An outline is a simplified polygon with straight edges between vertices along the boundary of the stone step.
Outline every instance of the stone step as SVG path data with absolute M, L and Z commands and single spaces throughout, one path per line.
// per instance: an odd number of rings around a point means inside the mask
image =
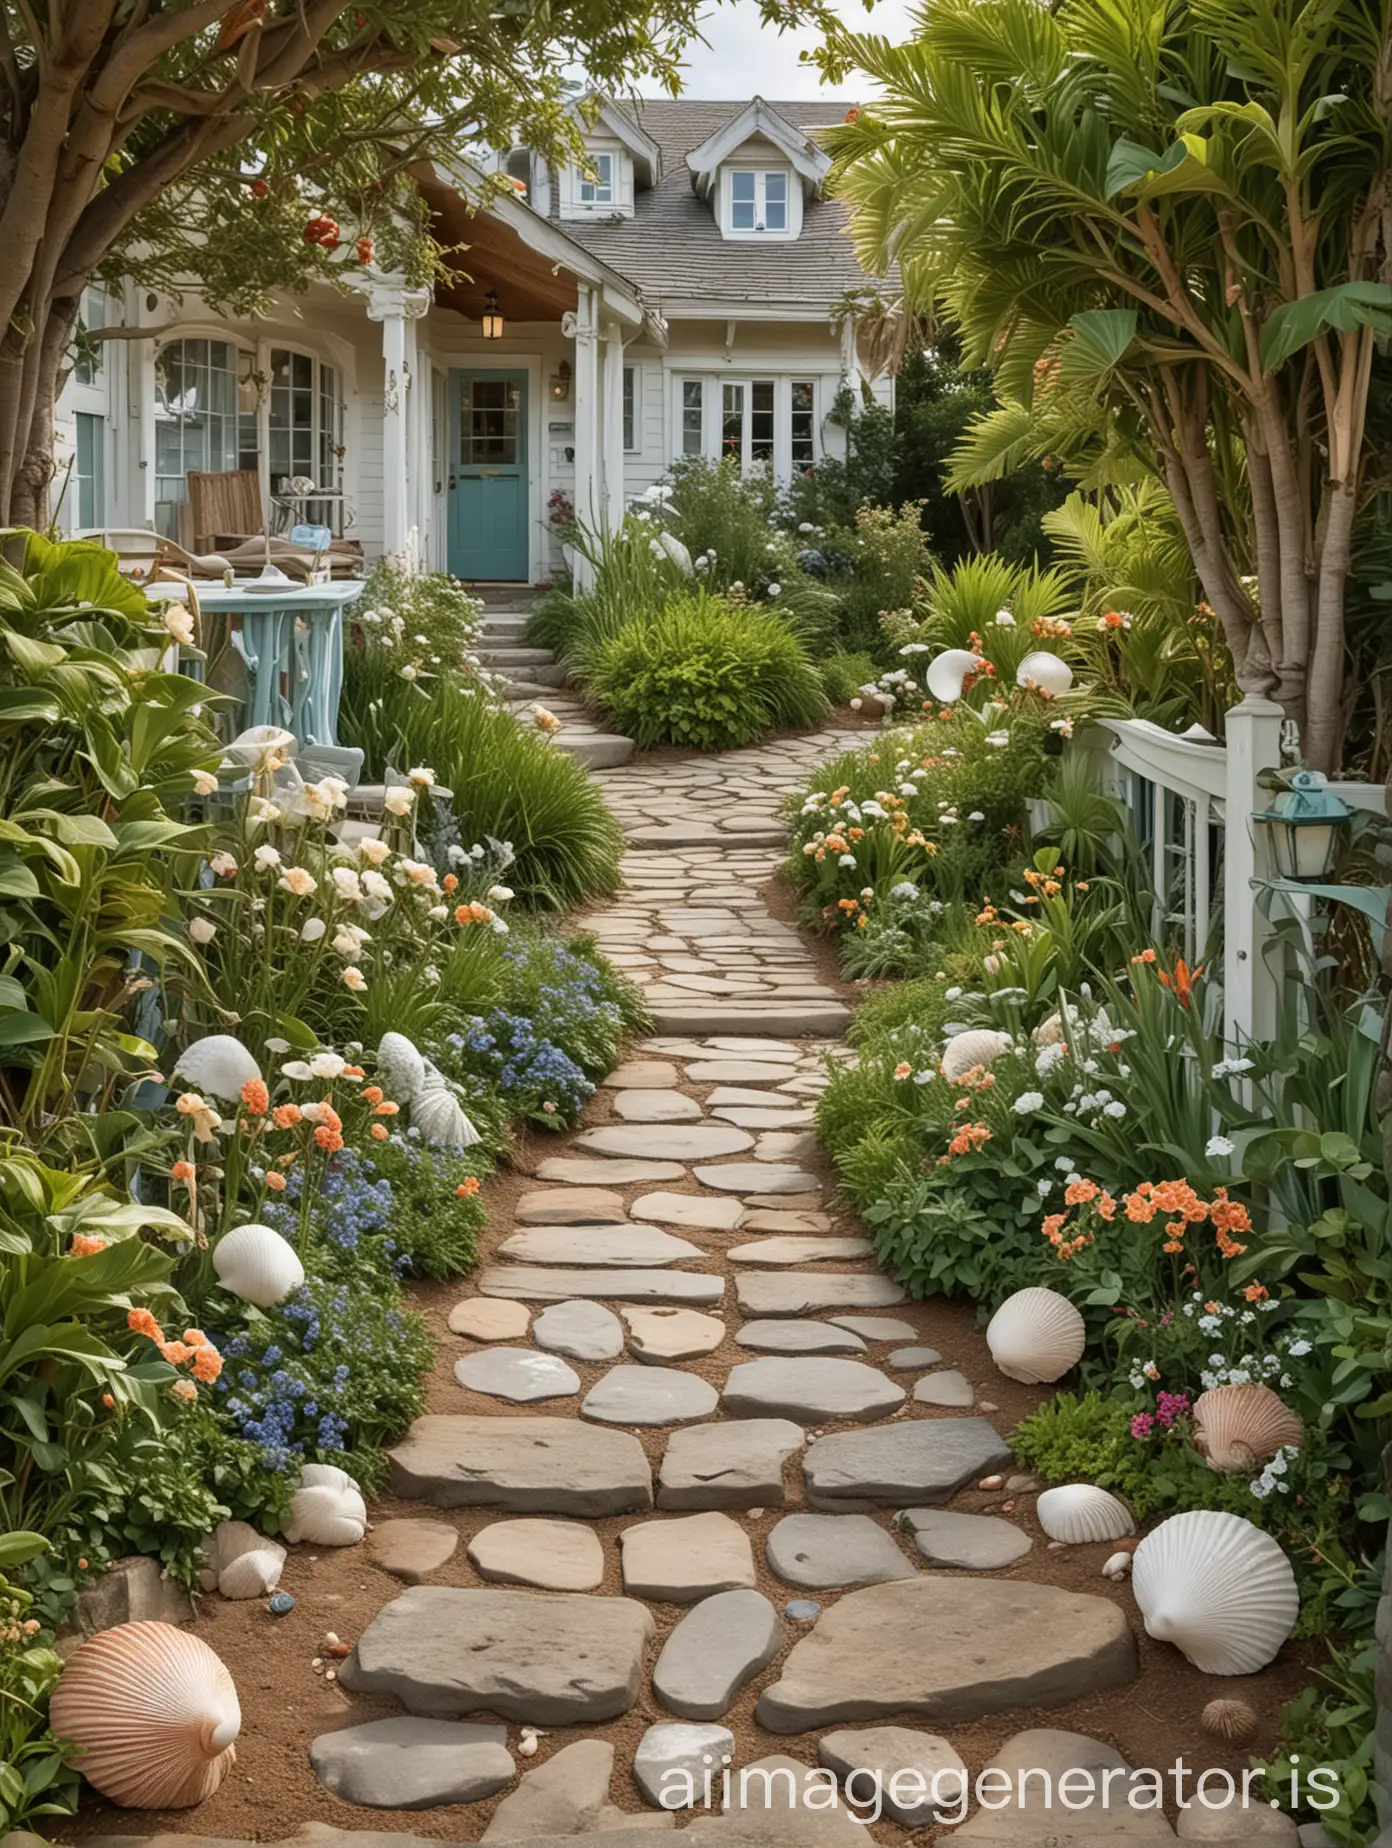
M 404 1439 L 389 1452 L 391 1490 L 404 1498 L 432 1501 L 438 1507 L 498 1507 L 513 1513 L 593 1517 L 648 1510 L 653 1504 L 652 1474 L 641 1446 L 634 1436 L 564 1417 L 522 1415 L 510 1417 L 427 1414 L 414 1422 Z
M 634 740 L 615 734 L 572 732 L 562 732 L 555 740 L 556 747 L 577 758 L 590 769 L 612 768 L 625 764 L 632 758 L 635 749 Z
M 697 844 L 708 844 L 712 837 L 712 829 L 707 827 L 698 828 L 684 824 L 629 827 L 625 832 L 631 847 L 649 849 L 675 849 Z M 732 846 L 783 848 L 788 840 L 786 830 L 776 826 L 751 830 L 734 830 L 718 825 L 713 831 L 718 838 Z
M 825 1002 L 809 1001 L 786 1002 L 753 1000 L 715 999 L 708 1001 L 652 1002 L 648 1005 L 654 1032 L 668 1034 L 738 1034 L 748 1036 L 841 1038 L 845 1033 L 852 1017 L 850 1010 L 830 996 Z
M 486 645 L 475 650 L 479 663 L 492 669 L 508 667 L 539 667 L 553 665 L 555 657 L 552 650 L 521 645 Z

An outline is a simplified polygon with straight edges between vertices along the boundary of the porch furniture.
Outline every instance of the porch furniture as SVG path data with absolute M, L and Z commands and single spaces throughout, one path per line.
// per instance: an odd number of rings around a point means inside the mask
M 190 517 L 195 550 L 211 549 L 241 574 L 263 567 L 268 554 L 272 563 L 290 575 L 308 578 L 316 557 L 281 535 L 273 535 L 268 542 L 258 473 L 254 469 L 215 473 L 190 470 L 187 475 Z M 346 577 L 363 568 L 361 545 L 355 541 L 333 539 L 326 558 L 332 576 Z M 312 500 L 343 500 L 341 493 L 311 496 Z M 280 515 L 285 497 L 271 497 Z
M 320 585 L 285 584 L 262 590 L 245 583 L 232 588 L 210 586 L 199 593 L 203 615 L 224 618 L 230 644 L 243 662 L 248 687 L 241 726 L 280 725 L 293 732 L 303 745 L 337 747 L 336 719 L 343 678 L 343 611 L 363 593 L 361 579 Z

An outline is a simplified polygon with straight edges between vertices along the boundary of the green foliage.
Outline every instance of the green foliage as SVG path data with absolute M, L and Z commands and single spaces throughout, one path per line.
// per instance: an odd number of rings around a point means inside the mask
M 408 574 L 384 559 L 369 574 L 360 600 L 349 609 L 345 621 L 344 678 L 339 711 L 340 730 L 364 750 L 372 766 L 386 767 L 401 742 L 392 730 L 392 719 L 401 702 L 383 697 L 385 689 L 405 685 L 429 697 L 435 688 L 459 676 L 475 688 L 481 683 L 468 658 L 481 628 L 482 606 L 458 581 L 443 573 Z M 418 760 L 393 764 L 404 772 Z
M 833 706 L 844 706 L 861 694 L 862 689 L 876 678 L 878 670 L 873 657 L 867 653 L 834 652 L 817 661 L 816 666 L 827 696 Z
M 812 726 L 824 717 L 828 706 L 817 673 L 800 641 L 779 614 L 766 607 L 737 605 L 703 591 L 672 600 L 648 622 L 631 624 L 593 650 L 589 663 L 590 691 L 620 729 L 644 747 L 668 742 L 715 750 L 746 744 L 774 729 Z
M 1293 1700 L 1283 1713 L 1279 1753 L 1264 1767 L 1267 1798 L 1303 1819 L 1319 1822 L 1330 1839 L 1349 1848 L 1371 1848 L 1380 1839 L 1373 1772 L 1374 1738 L 1379 1716 L 1377 1685 L 1378 1643 L 1367 1631 L 1346 1646 L 1334 1648 L 1315 1681 Z M 1312 1786 L 1309 1773 L 1313 1767 L 1332 1774 L 1333 1785 Z M 1308 1801 L 1312 1795 L 1319 1798 L 1318 1810 Z
M 39 1833 L 42 1817 L 71 1815 L 76 1809 L 79 1779 L 69 1762 L 71 1754 L 49 1731 L 46 1721 L 48 1702 L 63 1667 L 63 1660 L 41 1637 L 29 1593 L 0 1574 L 0 1829 Z
M 793 519 L 820 527 L 845 529 L 853 526 L 858 513 L 866 507 L 887 506 L 895 503 L 898 467 L 894 413 L 864 392 L 859 402 L 848 386 L 841 388 L 826 421 L 846 433 L 846 457 L 824 456 L 814 468 L 795 479 L 789 491 L 789 506 Z
M 389 1181 L 392 1199 L 386 1230 L 392 1247 L 408 1262 L 410 1274 L 442 1281 L 468 1273 L 477 1261 L 477 1240 L 487 1220 L 478 1198 L 477 1183 L 491 1171 L 491 1164 L 477 1146 L 464 1151 L 423 1145 L 398 1137 L 374 1145 L 363 1165 Z

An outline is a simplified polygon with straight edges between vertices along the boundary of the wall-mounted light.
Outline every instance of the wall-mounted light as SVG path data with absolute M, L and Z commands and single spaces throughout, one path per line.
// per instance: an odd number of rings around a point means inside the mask
M 491 289 L 485 295 L 482 322 L 482 334 L 485 339 L 495 340 L 503 338 L 505 322 L 499 307 L 497 292 Z
M 553 400 L 563 402 L 569 399 L 571 390 L 572 368 L 569 360 L 562 360 L 556 372 L 550 378 L 550 395 Z
M 1350 826 L 1351 812 L 1345 803 L 1326 788 L 1326 778 L 1319 772 L 1301 770 L 1290 777 L 1289 787 L 1280 794 L 1272 810 L 1254 815 L 1253 820 L 1269 827 L 1274 860 L 1281 878 L 1302 883 L 1321 881 L 1330 875 L 1341 841 Z

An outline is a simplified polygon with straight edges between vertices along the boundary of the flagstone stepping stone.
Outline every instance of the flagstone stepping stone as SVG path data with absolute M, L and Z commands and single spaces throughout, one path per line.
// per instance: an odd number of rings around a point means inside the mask
M 524 1305 L 509 1301 L 480 1298 L 471 1298 L 456 1304 L 449 1314 L 448 1325 L 452 1332 L 477 1340 L 487 1341 L 516 1340 L 526 1336 L 532 1315 Z
M 599 1362 L 617 1357 L 623 1351 L 624 1339 L 622 1326 L 614 1313 L 599 1303 L 580 1300 L 571 1300 L 550 1305 L 538 1315 L 532 1329 L 533 1338 L 540 1347 L 588 1362 Z
M 595 1590 L 602 1582 L 604 1574 L 603 1546 L 592 1528 L 581 1523 L 541 1519 L 519 1519 L 492 1523 L 479 1531 L 468 1544 L 468 1557 L 481 1576 L 494 1583 L 522 1585 L 553 1591 L 578 1592 Z
M 755 1585 L 756 1575 L 750 1539 L 744 1529 L 724 1512 L 703 1512 L 668 1520 L 648 1521 L 619 1534 L 624 1589 L 631 1595 L 664 1602 L 693 1603 L 716 1592 Z
M 444 1523 L 425 1519 L 405 1518 L 376 1522 L 367 1534 L 367 1552 L 372 1564 L 408 1583 L 415 1583 L 447 1563 L 457 1549 L 459 1536 L 454 1528 Z
M 565 1836 L 599 1834 L 602 1820 L 611 1806 L 609 1799 L 615 1748 L 609 1740 L 583 1739 L 561 1748 L 535 1769 L 524 1773 L 518 1788 L 501 1801 L 481 1839 L 486 1842 L 532 1840 L 545 1848 Z
M 816 1356 L 805 1358 L 770 1357 L 742 1363 L 731 1369 L 721 1399 L 722 1410 L 730 1417 L 787 1417 L 810 1425 L 839 1420 L 866 1422 L 891 1414 L 905 1402 L 905 1389 L 860 1361 Z
M 767 1062 L 797 1064 L 804 1056 L 801 1048 L 788 1042 L 747 1036 L 722 1036 L 709 1037 L 704 1044 L 709 1051 L 752 1055 Z
M 637 1198 L 633 1205 L 634 1214 L 639 1220 L 678 1225 L 688 1229 L 730 1231 L 738 1229 L 744 1221 L 744 1209 L 737 1200 L 667 1192 L 657 1192 Z
M 689 1083 L 716 1083 L 738 1085 L 776 1084 L 789 1078 L 789 1064 L 770 1060 L 729 1058 L 701 1059 L 687 1065 L 684 1075 Z
M 867 1515 L 791 1514 L 780 1520 L 769 1533 L 765 1549 L 769 1566 L 786 1583 L 803 1589 L 824 1589 L 913 1577 L 916 1571 L 887 1532 Z
M 662 1124 L 687 1121 L 699 1121 L 704 1114 L 698 1101 L 675 1089 L 633 1089 L 619 1092 L 613 1102 L 614 1115 L 626 1123 L 647 1124 Z
M 771 1754 L 732 1771 L 730 1803 L 718 1821 L 701 1819 L 690 1827 L 715 1841 L 749 1844 L 749 1848 L 844 1848 L 865 1848 L 868 1831 L 848 1806 L 830 1801 L 835 1795 L 828 1771 L 811 1767 L 785 1754 Z
M 585 1186 L 560 1186 L 521 1194 L 513 1210 L 513 1219 L 520 1225 L 592 1225 L 622 1223 L 628 1218 L 621 1195 L 606 1188 Z
M 1013 1459 L 1009 1447 L 985 1418 L 913 1420 L 866 1431 L 837 1432 L 814 1441 L 803 1460 L 808 1502 L 811 1508 L 862 1512 L 880 1506 L 903 1506 L 947 1501 L 966 1483 L 1009 1466 Z
M 818 1234 L 832 1232 L 833 1219 L 826 1213 L 781 1210 L 777 1209 L 761 1209 L 747 1213 L 742 1229 L 751 1232 L 771 1234 Z
M 744 1195 L 746 1208 L 753 1210 L 785 1208 L 793 1210 L 819 1210 L 823 1203 L 820 1191 L 783 1196 L 778 1193 L 751 1193 Z M 766 1168 L 762 1174 L 768 1174 Z
M 712 1107 L 712 1116 L 746 1130 L 770 1132 L 801 1131 L 815 1122 L 815 1111 L 805 1107 L 780 1110 L 737 1105 Z
M 975 1392 L 969 1381 L 958 1370 L 945 1370 L 920 1380 L 914 1388 L 913 1399 L 918 1403 L 950 1408 L 966 1408 L 975 1404 Z
M 748 1194 L 757 1192 L 766 1195 L 798 1194 L 818 1186 L 817 1177 L 792 1166 L 781 1166 L 773 1162 L 761 1163 L 757 1161 L 749 1163 L 732 1163 L 694 1168 L 694 1177 L 697 1181 L 725 1192 Z M 731 1130 L 731 1134 L 745 1133 Z
M 692 1310 L 677 1308 L 625 1307 L 623 1317 L 628 1326 L 628 1349 L 636 1358 L 647 1363 L 659 1363 L 697 1357 L 711 1352 L 722 1345 L 727 1335 L 726 1325 L 721 1319 Z
M 658 1507 L 671 1510 L 780 1506 L 784 1501 L 783 1465 L 807 1440 L 799 1425 L 784 1419 L 755 1419 L 690 1427 L 672 1432 L 659 1471 Z
M 677 1624 L 665 1642 L 653 1670 L 652 1685 L 657 1698 L 670 1711 L 692 1720 L 717 1720 L 727 1712 L 739 1692 L 782 1648 L 786 1633 L 772 1604 L 758 1591 L 744 1589 L 721 1592 L 700 1602 Z
M 733 1263 L 787 1266 L 831 1260 L 867 1258 L 874 1256 L 874 1247 L 868 1239 L 850 1236 L 834 1237 L 787 1235 L 766 1237 L 730 1248 L 725 1255 Z
M 827 1319 L 835 1326 L 854 1332 L 869 1341 L 902 1340 L 914 1338 L 917 1332 L 911 1323 L 896 1318 L 844 1314 L 831 1316 Z
M 810 1354 L 823 1353 L 848 1354 L 866 1352 L 866 1344 L 851 1332 L 820 1321 L 794 1319 L 750 1320 L 740 1328 L 734 1339 L 739 1346 L 770 1353 Z
M 346 1802 L 377 1808 L 415 1810 L 477 1801 L 493 1794 L 515 1776 L 515 1766 L 507 1747 L 507 1728 L 397 1715 L 321 1735 L 309 1745 L 310 1764 L 321 1784 Z
M 664 1127 L 639 1125 L 606 1125 L 582 1131 L 572 1145 L 603 1154 L 626 1157 L 632 1156 L 689 1162 L 706 1161 L 718 1156 L 735 1154 L 752 1148 L 754 1140 L 748 1133 L 723 1124 L 700 1123 L 691 1125 L 676 1124 Z
M 905 1298 L 904 1288 L 879 1273 L 810 1273 L 804 1274 L 746 1273 L 736 1278 L 737 1299 L 741 1311 L 752 1316 L 804 1316 L 831 1309 L 863 1307 L 868 1308 L 892 1306 Z
M 893 1370 L 919 1370 L 937 1365 L 942 1357 L 939 1351 L 929 1346 L 912 1346 L 894 1350 L 885 1357 L 882 1364 Z
M 758 1136 L 754 1153 L 756 1162 L 769 1163 L 794 1163 L 816 1158 L 820 1147 L 817 1136 L 805 1130 L 770 1129 Z M 815 1178 L 809 1177 L 811 1184 L 815 1185 Z M 761 1184 L 767 1189 L 766 1178 Z
M 983 1848 L 1038 1848 L 1041 1829 L 1065 1829 L 1057 1838 L 1063 1848 L 1089 1848 L 1096 1842 L 1117 1843 L 1119 1848 L 1157 1848 L 1176 1839 L 1165 1817 L 1145 1808 L 1132 1808 L 1127 1798 L 1135 1775 L 1116 1748 L 1085 1735 L 1048 1728 L 1031 1728 L 1006 1740 L 982 1775 L 996 1773 L 987 1786 L 996 1792 L 991 1810 L 982 1809 L 953 1836 Z M 1058 1787 L 1068 1772 L 1085 1773 L 1087 1782 L 1075 1775 L 1069 1788 L 1070 1805 L 1062 1805 Z M 1139 1774 L 1147 1780 L 1137 1787 L 1143 1802 L 1149 1802 L 1152 1786 L 1149 1774 Z M 1236 1840 L 1245 1845 L 1261 1837 L 1239 1833 Z
M 1006 1520 L 988 1516 L 952 1512 L 944 1510 L 910 1508 L 897 1517 L 903 1527 L 913 1534 L 919 1554 L 932 1564 L 970 1570 L 997 1570 L 1013 1565 L 1031 1551 L 1032 1543 L 1030 1536 Z
M 666 1722 L 651 1725 L 641 1738 L 633 1760 L 633 1778 L 646 1801 L 669 1812 L 694 1806 L 706 1809 L 705 1793 L 708 1787 L 719 1793 L 725 1758 L 733 1758 L 735 1746 L 734 1735 L 722 1725 Z M 690 1802 L 680 1800 L 690 1793 Z
M 645 1651 L 656 1627 L 646 1607 L 628 1598 L 416 1586 L 390 1602 L 370 1621 L 340 1673 L 340 1682 L 351 1691 L 393 1696 L 412 1712 L 445 1717 L 486 1709 L 510 1720 L 540 1725 L 597 1724 L 627 1712 L 640 1696 Z
M 584 1264 L 616 1268 L 654 1266 L 704 1257 L 701 1248 L 652 1226 L 628 1224 L 620 1227 L 543 1227 L 512 1234 L 498 1248 L 498 1257 L 544 1265 Z
M 667 1088 L 676 1085 L 678 1078 L 678 1068 L 666 1059 L 641 1059 L 624 1062 L 600 1082 L 606 1088 L 647 1090 Z
M 640 1364 L 615 1366 L 592 1387 L 580 1404 L 581 1417 L 611 1424 L 651 1426 L 682 1423 L 709 1417 L 720 1400 L 715 1387 L 698 1375 L 677 1369 Z
M 494 1348 L 463 1357 L 454 1364 L 454 1375 L 457 1383 L 466 1389 L 518 1403 L 528 1403 L 577 1394 L 581 1383 L 575 1371 L 553 1355 L 540 1353 L 530 1349 Z
M 818 1761 L 845 1782 L 847 1802 L 864 1806 L 875 1793 L 880 1795 L 883 1814 L 911 1829 L 924 1828 L 942 1814 L 956 1811 L 969 1784 L 969 1770 L 949 1741 L 933 1734 L 904 1727 L 889 1726 L 825 1733 L 818 1744 Z
M 389 1451 L 391 1490 L 405 1499 L 429 1500 L 441 1507 L 500 1507 L 515 1513 L 544 1513 L 590 1517 L 644 1510 L 652 1505 L 652 1475 L 640 1443 L 631 1434 L 598 1429 L 572 1418 L 473 1416 L 428 1414 L 414 1421 L 402 1442 Z
M 746 1109 L 751 1108 L 767 1112 L 774 1108 L 805 1110 L 810 1107 L 784 1101 L 764 1090 L 721 1086 L 712 1090 L 706 1100 L 707 1108 L 715 1112 L 727 1109 Z
M 618 1300 L 712 1305 L 723 1299 L 725 1285 L 722 1277 L 669 1270 L 573 1269 L 499 1265 L 488 1268 L 477 1279 L 481 1293 L 529 1301 L 563 1301 L 582 1296 Z
M 686 1171 L 681 1163 L 628 1159 L 550 1157 L 536 1167 L 537 1179 L 580 1185 L 622 1186 L 680 1180 Z
M 1271 1810 L 1259 1797 L 1244 1807 L 1240 1791 L 1235 1791 L 1230 1803 L 1214 1810 L 1201 1803 L 1186 1805 L 1179 1813 L 1175 1831 L 1178 1841 L 1233 1844 L 1241 1848 L 1299 1848 L 1301 1836 L 1292 1817 Z
M 809 1636 L 798 1641 L 782 1666 L 780 1679 L 759 1697 L 757 1721 L 775 1733 L 801 1732 L 843 1721 L 910 1713 L 955 1726 L 1010 1708 L 1055 1707 L 1129 1683 L 1139 1671 L 1136 1645 L 1122 1609 L 1107 1599 L 1023 1581 L 950 1579 L 924 1575 L 850 1592 L 829 1608 Z

